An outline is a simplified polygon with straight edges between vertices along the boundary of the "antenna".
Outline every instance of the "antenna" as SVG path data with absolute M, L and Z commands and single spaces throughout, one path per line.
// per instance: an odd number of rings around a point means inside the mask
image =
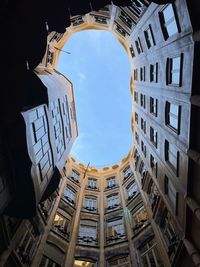
M 71 54 L 71 53 L 58 48 L 54 46 L 54 48 L 62 52 L 69 54 Z
M 85 172 L 83 178 L 84 179 L 86 175 L 90 162 L 89 162 L 85 170 Z

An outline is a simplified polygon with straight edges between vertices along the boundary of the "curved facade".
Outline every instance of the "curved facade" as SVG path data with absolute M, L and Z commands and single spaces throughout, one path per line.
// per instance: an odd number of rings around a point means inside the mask
M 0 252 L 0 266 L 71 267 L 85 266 L 94 267 L 128 266 L 157 267 L 179 266 L 184 267 L 200 266 L 199 198 L 200 186 L 198 177 L 200 173 L 199 164 L 200 153 L 199 142 L 199 84 L 199 39 L 199 1 L 190 2 L 185 0 L 161 1 L 164 5 L 158 5 L 145 0 L 138 0 L 123 6 L 111 4 L 97 10 L 84 9 L 80 4 L 79 16 L 72 12 L 70 25 L 64 33 L 52 31 L 48 36 L 47 48 L 44 58 L 35 71 L 44 85 L 50 88 L 62 88 L 64 77 L 55 70 L 63 45 L 74 32 L 86 29 L 105 29 L 111 31 L 124 46 L 130 59 L 131 69 L 130 89 L 132 97 L 133 110 L 130 116 L 134 143 L 128 155 L 119 164 L 98 170 L 90 166 L 85 166 L 72 158 L 57 160 L 62 177 L 57 190 L 52 193 L 54 186 L 50 187 L 49 191 L 40 195 L 40 202 L 37 208 L 36 216 L 27 221 L 8 216 L 4 210 L 6 201 L 2 202 L 1 233 Z M 60 156 L 61 141 L 58 137 L 53 146 L 56 161 Z M 49 93 L 49 100 L 59 97 Z M 27 135 L 28 146 L 31 147 L 30 135 Z M 5 200 L 6 188 L 0 196 Z M 74 120 L 74 138 L 77 130 Z M 71 142 L 66 153 L 69 154 Z M 33 66 L 26 61 L 28 67 Z M 42 186 L 37 190 L 42 192 Z M 6 179 L 1 175 L 1 180 Z M 73 102 L 73 94 L 70 101 Z

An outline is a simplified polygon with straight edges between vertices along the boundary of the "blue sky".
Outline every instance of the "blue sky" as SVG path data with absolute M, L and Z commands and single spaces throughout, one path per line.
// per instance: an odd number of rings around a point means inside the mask
M 75 142 L 71 151 L 71 155 L 79 162 L 93 166 L 100 168 L 106 165 L 111 165 L 120 161 L 123 157 L 127 155 L 132 144 L 131 127 L 131 106 L 130 83 L 130 66 L 128 57 L 124 49 L 116 39 L 111 32 L 96 30 L 88 30 L 79 32 L 73 34 L 65 45 L 63 50 L 71 53 L 69 54 L 62 52 L 58 64 L 57 69 L 72 81 L 74 88 L 76 110 L 79 135 Z

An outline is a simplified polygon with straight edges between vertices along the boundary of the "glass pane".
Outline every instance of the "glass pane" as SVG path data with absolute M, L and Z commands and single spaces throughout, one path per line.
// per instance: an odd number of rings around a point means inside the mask
M 177 33 L 178 32 L 178 28 L 175 20 L 174 20 L 168 24 L 167 27 L 167 31 L 169 36 L 171 36 Z
M 179 107 L 177 105 L 171 104 L 170 105 L 170 113 L 171 113 L 178 117 L 178 111 Z
M 174 17 L 174 12 L 171 4 L 167 6 L 163 11 L 163 12 L 165 23 L 170 20 L 170 19 Z

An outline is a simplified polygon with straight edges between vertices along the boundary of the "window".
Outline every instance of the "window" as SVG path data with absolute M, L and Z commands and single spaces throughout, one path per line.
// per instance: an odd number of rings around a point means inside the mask
M 39 266 L 40 267 L 61 267 L 61 266 L 49 258 L 47 256 L 43 255 L 42 260 Z
M 77 170 L 73 169 L 71 173 L 70 178 L 74 180 L 75 182 L 79 183 L 79 178 L 80 174 Z
M 150 140 L 153 145 L 157 148 L 157 131 L 152 127 L 150 127 Z
M 148 49 L 149 49 L 155 45 L 155 40 L 153 34 L 151 25 L 149 25 L 149 26 L 144 32 L 144 34 L 146 42 Z
M 158 63 L 154 63 L 156 64 L 150 64 L 150 82 L 154 82 L 157 83 L 158 81 Z
M 179 158 L 179 153 L 176 148 L 174 144 L 173 143 L 169 143 L 169 141 L 165 140 L 165 159 L 168 163 L 172 169 L 176 174 L 178 177 Z
M 67 186 L 65 189 L 64 194 L 64 198 L 69 202 L 72 204 L 76 203 L 75 202 L 75 193 L 71 188 Z
M 120 219 L 113 221 L 109 221 L 107 224 L 107 241 L 112 241 L 112 240 L 116 241 L 116 239 L 124 239 L 125 237 L 125 233 L 124 224 L 122 219 Z
M 142 53 L 143 51 L 143 50 L 139 36 L 138 38 L 135 42 L 136 47 L 138 54 Z
M 146 157 L 146 146 L 142 140 L 141 142 L 141 150 L 144 156 Z
M 115 177 L 114 175 L 113 177 L 107 178 L 107 188 L 111 188 L 116 186 L 116 182 Z
M 96 22 L 102 24 L 107 24 L 107 19 L 105 17 L 95 16 L 94 15 L 95 21 Z
M 145 110 L 146 106 L 146 96 L 144 94 L 140 94 L 140 104 Z
M 155 176 L 156 178 L 157 176 L 157 163 L 155 159 L 151 154 L 150 156 L 150 166 L 152 170 L 152 172 Z
M 126 37 L 126 32 L 122 27 L 117 24 L 116 25 L 116 31 L 120 33 L 123 37 Z
M 88 183 L 87 187 L 90 189 L 97 189 L 97 180 L 92 178 L 91 178 L 88 179 Z
M 138 125 L 138 115 L 135 111 L 135 121 Z
M 169 196 L 168 197 L 171 203 L 175 210 L 176 215 L 177 213 L 177 206 L 178 192 L 177 194 L 176 190 L 173 185 L 170 179 L 165 175 L 165 179 L 164 188 L 165 194 Z
M 91 211 L 96 211 L 97 209 L 97 199 L 92 197 L 85 197 L 84 202 L 84 209 Z
M 118 194 L 113 194 L 115 195 L 108 196 L 107 199 L 107 209 L 110 210 L 108 209 L 113 209 L 119 207 L 119 198 Z
M 134 80 L 137 81 L 138 79 L 138 69 L 134 69 Z
M 130 167 L 131 166 L 127 166 L 123 171 L 124 175 L 124 180 L 128 179 L 132 174 L 133 176 L 133 173 Z
M 128 267 L 130 266 L 129 262 L 129 258 L 127 257 L 122 256 L 122 257 L 119 258 L 119 256 L 116 260 L 116 256 L 114 259 L 109 260 L 108 265 L 109 263 L 108 267 Z
M 150 97 L 150 113 L 156 117 L 157 117 L 158 109 L 158 100 L 156 98 Z
M 164 38 L 166 40 L 170 37 L 180 32 L 180 27 L 178 23 L 178 21 L 176 17 L 175 10 L 174 6 L 172 4 L 168 4 L 159 14 L 160 22 Z
M 166 101 L 166 107 L 165 112 L 166 110 L 166 116 L 165 121 L 166 119 L 166 125 L 169 127 L 178 134 L 180 133 L 180 118 L 181 110 L 181 106 L 179 106 L 175 104 L 169 103 L 171 102 Z
M 148 215 L 144 207 L 142 206 L 140 209 L 135 212 L 134 211 L 133 218 L 133 230 L 134 234 L 137 234 L 139 232 L 149 224 L 148 217 Z
M 135 130 L 135 139 L 137 143 L 138 145 L 139 143 L 139 136 L 137 132 Z
M 131 29 L 132 27 L 132 19 L 131 21 L 130 17 L 126 16 L 128 15 L 122 11 L 121 12 L 121 13 L 119 17 L 125 24 L 127 26 L 129 26 L 127 27 Z
M 127 187 L 128 199 L 131 199 L 136 195 L 137 191 L 137 184 L 135 182 L 135 181 L 132 183 Z
M 135 57 L 135 52 L 132 44 L 130 47 L 130 52 L 132 57 Z
M 141 67 L 140 70 L 140 81 L 145 81 L 145 66 L 143 67 Z
M 142 266 L 145 267 L 157 267 L 162 266 L 160 261 L 159 260 L 159 255 L 156 247 L 156 243 L 152 240 L 148 242 L 140 249 L 141 254 Z
M 93 243 L 97 241 L 97 223 L 94 221 L 82 220 L 80 223 L 79 235 L 78 240 L 79 238 L 79 243 Z
M 137 104 L 138 102 L 138 92 L 136 91 L 134 91 L 134 100 Z
M 142 117 L 141 119 L 141 127 L 142 131 L 146 134 L 146 122 Z
M 183 60 L 183 55 L 178 56 L 173 58 L 167 58 L 166 73 L 166 84 L 169 85 L 177 86 L 181 86 L 182 82 L 182 78 Z
M 61 235 L 68 238 L 69 237 L 70 225 L 70 220 L 69 220 L 58 213 L 55 216 L 52 227 L 54 231 L 55 231 Z

